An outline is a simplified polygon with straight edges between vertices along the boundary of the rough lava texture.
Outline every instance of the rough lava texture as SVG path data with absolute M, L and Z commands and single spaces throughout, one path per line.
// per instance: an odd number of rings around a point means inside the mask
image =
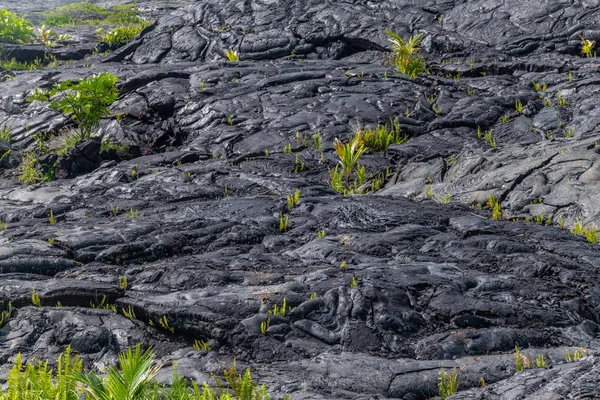
M 0 309 L 16 308 L 0 331 L 0 376 L 5 376 L 15 355 L 53 360 L 69 344 L 92 367 L 102 368 L 132 344 L 154 345 L 161 360 L 177 361 L 179 373 L 202 382 L 226 368 L 234 357 L 278 398 L 289 394 L 295 399 L 425 399 L 438 395 L 438 371 L 457 367 L 459 391 L 452 399 L 559 399 L 600 397 L 599 329 L 600 317 L 600 253 L 598 245 L 568 231 L 577 221 L 588 228 L 600 223 L 600 61 L 580 57 L 580 37 L 600 41 L 599 5 L 592 1 L 392 1 L 274 0 L 256 1 L 206 0 L 170 5 L 137 0 L 159 19 L 134 41 L 116 51 L 52 69 L 21 72 L 1 71 L 0 96 L 0 127 L 11 127 L 12 143 L 0 142 L 0 155 L 12 150 L 0 163 L 0 219 L 8 225 L 0 234 Z M 108 70 L 119 77 L 120 97 L 100 127 L 98 137 L 130 146 L 125 154 L 99 153 L 99 138 L 83 142 L 65 156 L 46 160 L 57 163 L 57 181 L 23 187 L 16 179 L 22 153 L 36 148 L 35 134 L 69 128 L 69 120 L 43 102 L 25 100 L 34 89 Z M 371 176 L 386 175 L 382 189 L 367 194 L 345 197 L 332 190 L 328 170 L 336 166 L 333 138 L 347 140 L 358 126 L 374 127 L 397 116 L 409 142 L 361 158 Z M 430 72 L 411 80 L 381 62 L 388 49 L 385 27 L 405 36 L 423 32 L 423 50 Z M 514 346 L 534 358 L 544 354 L 547 366 L 515 374 Z M 66 58 L 82 58 L 96 45 L 90 41 L 49 50 Z M 289 212 L 289 230 L 279 232 L 279 214 L 287 212 L 286 196 L 300 189 L 299 205 Z M 493 220 L 484 204 L 490 195 L 497 196 L 504 211 L 502 220 Z M 7 7 L 23 13 L 42 10 L 42 2 L 9 2 Z M 25 59 L 41 47 L 21 44 L 11 51 Z M 266 313 L 285 299 L 291 310 L 283 317 Z M 572 363 L 565 362 L 565 352 L 583 348 L 586 356 Z M 477 127 L 484 133 L 492 130 L 496 148 L 477 138 Z M 241 63 L 227 63 L 223 55 L 231 48 L 239 52 Z M 194 339 L 208 341 L 212 351 L 193 351 Z M 118 311 L 92 308 L 104 299 Z M 320 133 L 324 153 L 314 147 L 313 134 Z M 32 289 L 40 296 L 42 307 L 31 306 Z M 157 323 L 165 316 L 174 333 Z M 118 283 L 123 275 L 129 281 L 125 291 Z M 536 92 L 532 80 L 547 87 Z M 265 335 L 260 324 L 269 318 Z

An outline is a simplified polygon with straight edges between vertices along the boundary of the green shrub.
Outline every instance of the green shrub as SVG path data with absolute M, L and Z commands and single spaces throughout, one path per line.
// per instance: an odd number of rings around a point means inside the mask
M 107 72 L 102 73 L 85 78 L 74 84 L 69 80 L 55 84 L 54 88 L 48 92 L 44 92 L 38 90 L 26 100 L 31 101 L 37 100 L 47 101 L 53 96 L 59 93 L 62 94 L 58 100 L 52 100 L 50 104 L 51 109 L 59 110 L 78 124 L 80 140 L 88 139 L 91 134 L 93 129 L 97 127 L 102 117 L 110 115 L 109 106 L 119 97 L 119 92 L 116 87 L 117 77 Z
M 35 36 L 33 32 L 33 27 L 31 23 L 18 15 L 5 9 L 0 9 L 0 42 L 9 43 L 29 43 Z
M 400 72 L 407 75 L 412 79 L 416 77 L 420 73 L 428 72 L 423 58 L 419 56 L 422 34 L 412 36 L 406 41 L 397 34 L 386 28 L 386 33 L 388 37 L 388 41 L 392 44 L 392 51 L 396 53 L 393 63 L 394 67 Z

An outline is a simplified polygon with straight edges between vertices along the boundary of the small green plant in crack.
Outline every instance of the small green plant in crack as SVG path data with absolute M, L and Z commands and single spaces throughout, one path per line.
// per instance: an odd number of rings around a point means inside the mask
M 50 238 L 47 240 L 50 246 L 53 246 L 55 242 L 55 238 Z
M 227 61 L 232 62 L 239 62 L 240 60 L 239 54 L 234 50 L 232 49 L 230 49 L 226 51 L 226 57 Z
M 515 108 L 517 111 L 517 112 L 521 114 L 523 111 L 523 105 L 520 99 L 517 99 L 515 103 Z
M 309 300 L 313 300 L 318 298 L 316 297 L 318 297 L 316 292 L 312 293 L 309 297 Z
M 41 306 L 41 300 L 39 296 L 36 292 L 35 289 L 32 288 L 31 293 L 31 300 L 33 305 L 39 307 Z
M 438 378 L 439 382 L 438 383 L 439 395 L 443 400 L 456 393 L 458 389 L 457 380 L 457 369 L 458 368 L 454 367 L 451 373 L 443 369 L 439 371 Z
M 416 78 L 418 74 L 427 72 L 425 61 L 420 55 L 420 51 L 421 39 L 423 35 L 419 34 L 412 36 L 405 40 L 397 34 L 386 28 L 386 34 L 392 46 L 392 50 L 395 54 L 392 64 L 399 72 L 408 75 L 411 79 Z
M 571 355 L 569 351 L 569 349 L 565 349 L 565 360 L 568 364 L 569 363 L 573 361 Z
M 351 289 L 356 287 L 358 286 L 358 282 L 356 277 L 357 276 L 353 274 L 351 281 L 349 286 Z
M 441 115 L 441 110 L 440 106 L 436 103 L 435 102 L 432 106 L 433 111 L 437 114 L 435 115 Z
M 134 309 L 131 305 L 127 305 L 127 308 L 121 308 L 121 310 L 124 316 L 129 319 L 131 320 L 136 319 L 136 315 Z
M 291 210 L 296 207 L 300 199 L 300 192 L 298 188 L 294 193 L 287 196 L 287 207 L 288 211 Z
M 493 136 L 493 130 L 491 129 L 487 131 L 484 136 L 484 141 L 489 145 L 494 148 L 497 147 L 497 143 L 495 138 Z
M 8 226 L 7 223 L 1 220 L 0 221 L 0 231 L 6 231 Z
M 292 148 L 291 143 L 288 143 L 283 149 L 283 153 L 290 154 L 292 153 Z
M 128 287 L 128 281 L 126 276 L 119 276 L 118 279 L 119 287 L 124 291 L 126 291 Z
M 261 322 L 260 327 L 260 328 L 262 335 L 266 335 L 267 329 L 269 328 L 270 324 L 270 317 L 267 318 L 267 319 Z
M 90 308 L 102 309 L 109 310 L 116 312 L 116 305 L 114 304 L 109 304 L 107 300 L 107 296 L 105 294 L 97 305 L 96 303 L 90 302 Z
M 509 118 L 508 115 L 505 114 L 502 118 L 500 122 L 500 124 L 505 124 L 509 122 Z
M 326 233 L 325 230 L 322 230 L 317 232 L 317 238 L 324 238 L 326 237 Z
M 452 201 L 452 197 L 450 193 L 446 193 L 448 194 L 444 197 L 437 195 L 439 196 L 436 196 L 435 202 L 439 204 L 450 204 Z
M 288 228 L 289 220 L 289 216 L 287 215 L 284 217 L 282 213 L 279 213 L 279 231 L 281 232 L 285 232 Z
M 100 149 L 100 153 L 113 151 L 119 154 L 125 153 L 128 149 L 128 145 L 115 143 L 110 140 L 110 138 L 105 138 L 101 143 Z
M 112 217 L 116 217 L 118 215 L 119 211 L 118 207 L 113 205 L 110 206 L 109 216 Z
M 570 103 L 563 97 L 559 94 L 558 93 L 559 107 L 566 107 L 570 106 Z
M 159 322 L 159 326 L 165 330 L 169 331 L 172 334 L 174 334 L 175 328 L 169 325 L 166 315 L 162 315 L 164 316 L 157 322 Z
M 342 270 L 346 270 L 347 268 L 347 262 L 345 260 L 342 260 L 341 264 L 340 262 L 340 269 Z
M 211 351 L 211 348 L 207 342 L 203 340 L 199 340 L 197 338 L 194 342 L 193 347 L 195 351 Z
M 595 56 L 595 51 L 593 54 L 593 50 L 595 46 L 595 40 L 589 40 L 580 35 L 581 42 L 581 56 L 584 57 L 590 57 Z
M 5 126 L 5 127 L 0 128 L 0 140 L 9 143 L 11 142 L 12 132 L 11 128 Z
M 540 84 L 532 80 L 532 84 L 536 92 L 546 92 L 547 90 L 547 85 L 546 83 Z
M 52 210 L 50 210 L 49 215 L 49 222 L 51 225 L 55 225 L 57 221 L 54 215 Z
M 268 310 L 268 315 L 280 316 L 284 318 L 285 318 L 286 314 L 290 312 L 292 309 L 287 304 L 287 300 L 284 296 L 283 301 L 281 307 L 276 304 L 274 305 L 272 310 Z
M 564 131 L 563 132 L 563 136 L 566 138 L 570 138 L 574 137 L 575 133 L 575 131 L 573 127 L 569 127 Z
M 501 220 L 503 215 L 503 211 L 501 208 L 500 203 L 496 198 L 494 195 L 492 195 L 487 199 L 486 204 L 490 209 L 492 213 L 491 218 L 492 216 L 492 220 Z
M 576 221 L 574 227 L 570 231 L 572 234 L 585 236 L 587 240 L 591 243 L 598 244 L 599 240 L 597 226 L 588 227 L 584 227 L 579 221 Z
M 523 371 L 525 367 L 524 364 L 524 359 L 518 346 L 515 346 L 515 352 L 514 354 L 515 358 L 515 362 L 516 372 L 518 373 Z
M 317 151 L 322 151 L 322 143 L 321 136 L 319 132 L 318 132 L 313 135 L 313 139 L 314 149 Z
M 130 208 L 128 215 L 127 213 L 127 218 L 130 219 L 135 219 L 139 218 L 139 213 L 137 209 Z
M 385 183 L 386 175 L 385 173 L 381 172 L 371 181 L 371 191 L 376 191 L 381 189 Z
M 576 349 L 573 355 L 573 361 L 576 361 L 582 358 L 585 354 L 586 350 L 581 347 L 577 350 Z
M 346 144 L 344 145 L 337 137 L 334 141 L 334 148 L 339 158 L 339 163 L 342 167 L 345 178 L 345 185 L 346 189 L 350 190 L 350 180 L 352 173 L 360 158 L 366 150 L 363 140 L 355 137 Z
M 540 354 L 536 359 L 536 366 L 537 368 L 541 368 L 547 365 L 546 364 L 545 358 L 543 354 Z
M 7 309 L 1 312 L 0 315 L 0 328 L 5 325 L 8 320 L 12 315 L 12 311 L 13 311 L 11 302 L 8 302 L 7 305 Z

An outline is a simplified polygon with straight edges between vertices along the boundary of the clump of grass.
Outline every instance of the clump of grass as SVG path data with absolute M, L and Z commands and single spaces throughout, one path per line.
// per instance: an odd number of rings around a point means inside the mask
M 120 144 L 113 142 L 108 138 L 105 138 L 101 143 L 100 149 L 100 153 L 113 151 L 117 153 L 118 154 L 124 153 L 128 150 L 128 146 L 125 144 Z
M 487 131 L 484 136 L 484 141 L 489 145 L 492 147 L 496 147 L 497 145 L 496 139 L 493 136 L 493 130 L 491 129 Z
M 287 305 L 287 301 L 285 297 L 284 296 L 283 301 L 281 307 L 276 304 L 274 305 L 272 310 L 268 310 L 268 314 L 278 316 L 285 317 L 287 313 L 288 313 L 293 309 Z
M 598 244 L 599 240 L 597 226 L 585 227 L 578 221 L 576 221 L 575 225 L 570 231 L 572 234 L 585 236 L 587 240 L 591 243 Z
M 40 168 L 36 154 L 32 152 L 22 154 L 22 159 L 21 163 L 17 169 L 19 173 L 18 180 L 27 185 L 35 184 L 35 183 L 52 180 L 51 179 L 47 180 Z
M 105 33 L 101 30 L 97 31 L 99 40 L 99 42 L 105 44 L 111 48 L 123 45 L 128 43 L 141 33 L 146 27 L 150 25 L 150 21 L 144 21 L 139 23 L 121 26 L 119 26 Z
M 116 312 L 116 305 L 114 304 L 109 304 L 107 300 L 107 296 L 105 295 L 104 295 L 99 303 L 97 304 L 90 302 L 90 307 L 93 308 L 109 310 Z
M 52 26 L 71 25 L 83 25 L 134 24 L 143 21 L 140 15 L 139 9 L 133 4 L 118 5 L 108 9 L 93 4 L 87 1 L 74 3 L 65 5 L 44 13 L 45 18 L 44 24 Z
M 390 119 L 390 124 L 379 124 L 374 130 L 370 128 L 366 129 L 358 129 L 355 134 L 354 140 L 362 141 L 368 150 L 377 151 L 382 151 L 387 149 L 390 144 L 402 144 L 409 140 L 409 135 L 402 135 L 400 124 L 397 117 L 394 120 Z
M 438 386 L 439 390 L 439 394 L 442 399 L 445 399 L 450 396 L 456 393 L 458 389 L 457 380 L 457 369 L 453 367 L 452 374 L 443 369 L 439 373 L 439 381 Z
M 410 36 L 408 40 L 405 40 L 397 34 L 386 28 L 386 32 L 388 39 L 392 46 L 392 50 L 395 54 L 395 57 L 393 61 L 393 66 L 400 72 L 407 75 L 412 79 L 416 77 L 419 73 L 423 73 L 427 72 L 425 61 L 420 55 L 419 57 L 422 34 Z

